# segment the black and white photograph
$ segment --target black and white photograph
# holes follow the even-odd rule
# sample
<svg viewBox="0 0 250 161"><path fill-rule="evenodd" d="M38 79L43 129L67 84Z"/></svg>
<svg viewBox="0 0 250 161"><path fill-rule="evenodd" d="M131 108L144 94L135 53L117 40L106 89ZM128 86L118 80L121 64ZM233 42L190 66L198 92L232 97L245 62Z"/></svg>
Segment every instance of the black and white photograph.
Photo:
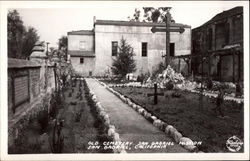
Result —
<svg viewBox="0 0 250 161"><path fill-rule="evenodd" d="M86 159L117 160L145 160L192 159L249 160L249 154L249 1L87 1L20 1L16 2L2 1L0 5L1 23L0 27L1 31L1 74L0 78L1 100L1 159L6 160L59 160L82 160Z"/></svg>

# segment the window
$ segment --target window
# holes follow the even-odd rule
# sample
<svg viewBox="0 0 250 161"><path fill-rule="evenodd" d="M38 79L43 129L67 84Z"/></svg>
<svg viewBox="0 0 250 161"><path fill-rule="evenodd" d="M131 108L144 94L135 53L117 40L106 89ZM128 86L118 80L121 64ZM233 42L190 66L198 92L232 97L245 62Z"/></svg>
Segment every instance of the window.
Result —
<svg viewBox="0 0 250 161"><path fill-rule="evenodd" d="M80 41L79 44L79 50L86 50L86 42L84 41Z"/></svg>
<svg viewBox="0 0 250 161"><path fill-rule="evenodd" d="M112 56L117 56L118 48L118 42L116 41L112 41Z"/></svg>
<svg viewBox="0 0 250 161"><path fill-rule="evenodd" d="M142 42L142 57L147 57L147 42Z"/></svg>
<svg viewBox="0 0 250 161"><path fill-rule="evenodd" d="M84 62L84 58L80 58L80 64L83 64Z"/></svg>
<svg viewBox="0 0 250 161"><path fill-rule="evenodd" d="M212 49L212 31L211 27L208 31L207 42L209 51L210 50Z"/></svg>
<svg viewBox="0 0 250 161"><path fill-rule="evenodd" d="M229 39L230 27L229 23L225 23L225 45L228 45L229 43Z"/></svg>
<svg viewBox="0 0 250 161"><path fill-rule="evenodd" d="M170 56L175 56L175 43L170 43Z"/></svg>

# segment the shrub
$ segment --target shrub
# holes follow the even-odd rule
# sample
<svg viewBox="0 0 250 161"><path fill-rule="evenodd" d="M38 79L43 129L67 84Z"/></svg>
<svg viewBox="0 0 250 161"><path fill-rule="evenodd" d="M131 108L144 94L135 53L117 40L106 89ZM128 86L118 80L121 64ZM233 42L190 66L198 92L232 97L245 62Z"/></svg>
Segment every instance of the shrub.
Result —
<svg viewBox="0 0 250 161"><path fill-rule="evenodd" d="M213 83L211 79L208 79L206 83L207 85L207 89L210 90L213 88Z"/></svg>
<svg viewBox="0 0 250 161"><path fill-rule="evenodd" d="M47 109L43 109L45 110L41 110L38 114L38 115L37 119L39 124L40 124L41 128L41 133L43 133L47 130L49 122L49 117Z"/></svg>
<svg viewBox="0 0 250 161"><path fill-rule="evenodd" d="M115 59L113 59L112 68L111 68L113 73L116 75L120 75L124 78L126 75L126 74L135 72L136 70L136 64L134 58L133 58L135 54L131 45L127 43L125 39L122 37L117 55Z"/></svg>
<svg viewBox="0 0 250 161"><path fill-rule="evenodd" d="M165 88L168 90L173 90L174 86L174 83L171 81L169 81L169 82L165 84Z"/></svg>

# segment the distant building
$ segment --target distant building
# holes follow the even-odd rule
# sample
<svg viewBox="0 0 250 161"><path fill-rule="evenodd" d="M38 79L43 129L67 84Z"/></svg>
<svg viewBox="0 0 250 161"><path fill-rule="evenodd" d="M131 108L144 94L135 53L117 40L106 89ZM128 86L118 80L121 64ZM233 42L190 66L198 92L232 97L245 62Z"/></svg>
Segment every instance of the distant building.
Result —
<svg viewBox="0 0 250 161"><path fill-rule="evenodd" d="M140 22L122 21L100 20L95 20L93 30L84 30L68 32L68 50L69 58L75 71L86 76L93 75L97 76L110 75L112 74L111 68L113 59L117 54L120 41L122 37L133 47L135 54L134 58L136 62L137 68L136 75L143 73L151 73L156 70L159 64L165 60L161 57L165 55L166 47L166 33L163 32L155 33L150 32L153 26L161 27L165 27L165 23L150 23ZM191 54L191 28L190 26L172 22L171 27L179 28L181 27L185 29L183 33L175 32L170 32L170 54L173 60L176 56L183 55L187 55ZM179 69L188 72L185 64L182 60L178 61L172 61L177 67L179 63Z"/></svg>
<svg viewBox="0 0 250 161"><path fill-rule="evenodd" d="M194 72L194 74L201 74L202 70L201 57L194 57L199 55L203 55L204 57L203 71L205 75L212 78L216 80L225 81L234 81L234 82L243 80L243 7L236 7L218 14L210 20L201 26L194 29L192 29L192 52L193 56L192 63L192 69Z"/></svg>

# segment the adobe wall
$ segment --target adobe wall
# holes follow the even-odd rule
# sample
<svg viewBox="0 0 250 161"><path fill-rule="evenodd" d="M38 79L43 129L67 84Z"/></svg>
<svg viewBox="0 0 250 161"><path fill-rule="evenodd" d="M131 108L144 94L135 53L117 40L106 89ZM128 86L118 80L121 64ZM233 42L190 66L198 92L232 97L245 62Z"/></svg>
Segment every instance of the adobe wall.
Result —
<svg viewBox="0 0 250 161"><path fill-rule="evenodd" d="M151 30L152 27L148 26L125 26L103 25L95 25L95 45L96 43L95 52L96 56L95 69L95 75L103 75L109 71L111 71L112 61L113 57L111 56L111 52L112 48L111 43L113 41L118 41L118 46L122 37L127 40L127 41L133 48L136 55L134 56L137 66L137 70L134 74L145 73L149 72L152 73L156 69L159 63L164 61L161 55L165 55L166 45L165 43L166 39L165 33L152 33ZM175 54L176 56L180 55L184 55L191 54L191 28L185 28L185 32L181 34L179 33L172 33L171 31L170 38L170 42L175 44ZM141 42L148 42L148 57L142 57L141 50Z"/></svg>

